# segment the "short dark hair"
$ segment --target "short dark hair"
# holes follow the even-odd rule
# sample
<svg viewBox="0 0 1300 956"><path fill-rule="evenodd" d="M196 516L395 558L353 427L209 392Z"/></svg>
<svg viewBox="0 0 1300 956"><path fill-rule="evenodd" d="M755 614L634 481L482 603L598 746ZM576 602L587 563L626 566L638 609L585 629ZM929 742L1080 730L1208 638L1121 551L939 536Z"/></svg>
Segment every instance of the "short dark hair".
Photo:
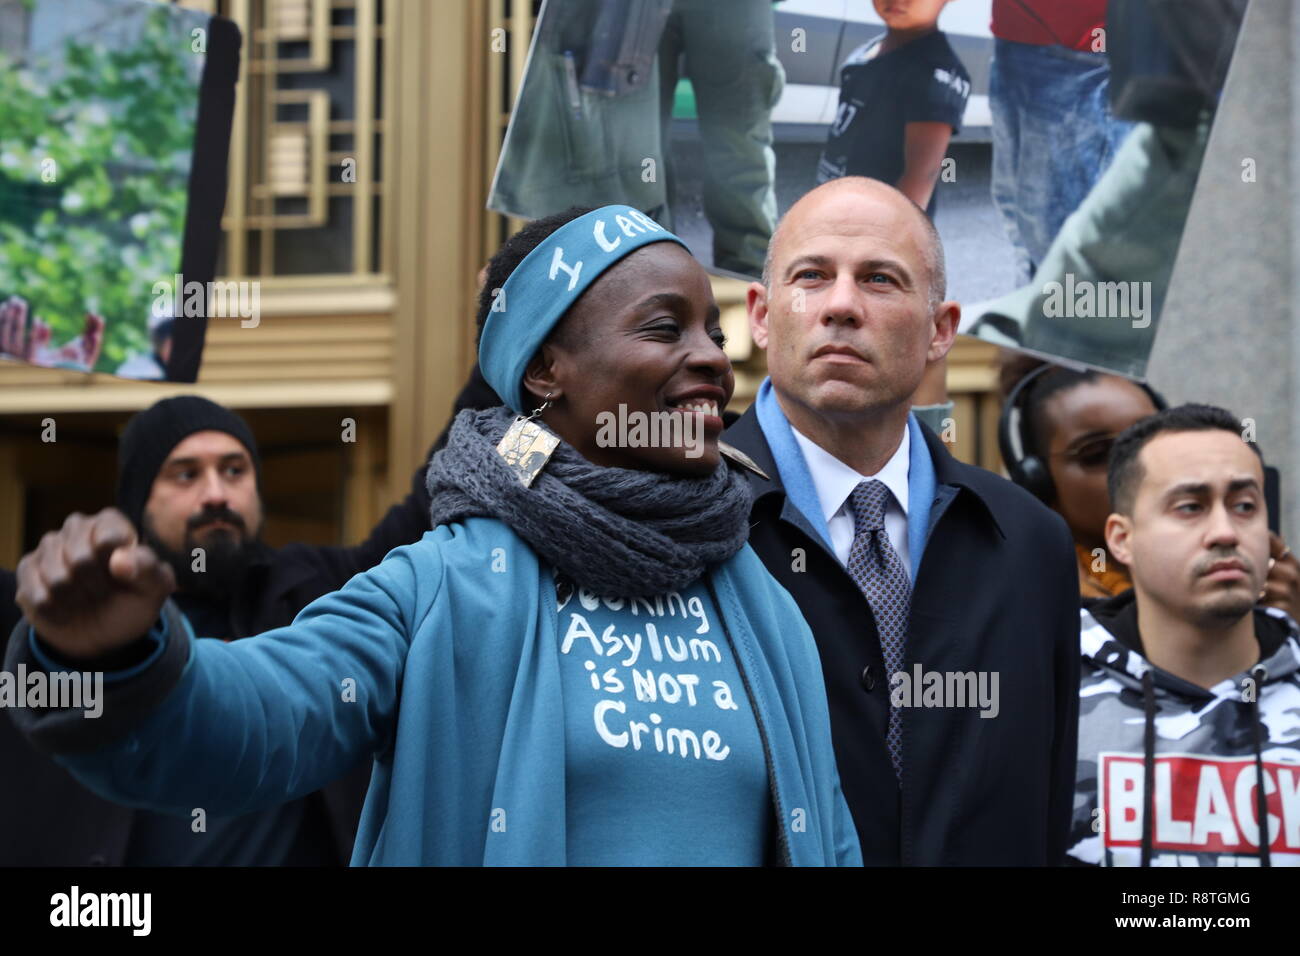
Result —
<svg viewBox="0 0 1300 956"><path fill-rule="evenodd" d="M1162 433L1216 430L1226 431L1240 437L1242 429L1241 420L1225 409L1211 405L1189 403L1173 407L1142 419L1116 437L1111 453L1108 474L1108 489L1112 510L1122 514L1131 515L1138 487L1145 473L1138 458L1142 449L1151 439ZM1263 453L1255 442L1245 442L1253 449L1263 463Z"/></svg>
<svg viewBox="0 0 1300 956"><path fill-rule="evenodd" d="M549 236L568 223L592 211L594 207L573 206L561 212L531 221L506 241L488 263L484 283L479 293L476 320L477 329L476 342L481 342L482 330L497 296L511 274L520 263Z"/></svg>

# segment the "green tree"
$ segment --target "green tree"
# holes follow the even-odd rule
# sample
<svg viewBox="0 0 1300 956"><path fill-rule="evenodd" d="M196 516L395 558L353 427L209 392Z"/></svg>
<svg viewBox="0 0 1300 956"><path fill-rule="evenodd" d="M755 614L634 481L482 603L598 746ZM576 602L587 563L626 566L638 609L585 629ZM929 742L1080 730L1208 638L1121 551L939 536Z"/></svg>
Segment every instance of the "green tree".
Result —
<svg viewBox="0 0 1300 956"><path fill-rule="evenodd" d="M142 17L142 29L129 47L115 50L95 40L66 39L60 62L45 58L18 66L0 55L0 294L24 296L33 311L51 326L55 343L80 333L86 312L96 312L106 320L104 347L95 370L112 372L130 353L148 350L147 325L155 281L169 281L179 270L203 55L191 52L190 20L162 7ZM85 27L69 23L69 34Z"/></svg>

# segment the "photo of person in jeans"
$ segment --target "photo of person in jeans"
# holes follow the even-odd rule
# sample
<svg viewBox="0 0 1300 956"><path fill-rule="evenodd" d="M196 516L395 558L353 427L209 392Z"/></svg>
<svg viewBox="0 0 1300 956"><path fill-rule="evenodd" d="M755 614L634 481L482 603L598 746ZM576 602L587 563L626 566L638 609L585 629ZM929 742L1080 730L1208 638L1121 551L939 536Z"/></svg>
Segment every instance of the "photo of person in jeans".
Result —
<svg viewBox="0 0 1300 956"><path fill-rule="evenodd" d="M1108 100L1110 71L1104 43L1107 0L993 0L991 29L995 40L989 83L993 144L992 195L1016 254L1019 285L1028 282L1066 218L1077 208L1106 168L1133 124L1113 117Z"/></svg>

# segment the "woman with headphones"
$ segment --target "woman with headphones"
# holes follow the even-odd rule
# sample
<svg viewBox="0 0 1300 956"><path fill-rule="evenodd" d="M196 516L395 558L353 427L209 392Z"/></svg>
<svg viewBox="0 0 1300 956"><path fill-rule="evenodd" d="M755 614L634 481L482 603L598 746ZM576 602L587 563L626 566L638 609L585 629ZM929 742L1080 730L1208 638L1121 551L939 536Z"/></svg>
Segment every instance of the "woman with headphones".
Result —
<svg viewBox="0 0 1300 956"><path fill-rule="evenodd" d="M999 429L1000 448L1011 479L1063 516L1075 541L1081 594L1085 599L1110 597L1132 587L1126 569L1107 554L1103 531L1110 508L1107 484L1108 457L1116 435L1134 423L1166 406L1160 396L1148 387L1118 376L1041 364L1018 381L1005 402Z"/></svg>
<svg viewBox="0 0 1300 956"><path fill-rule="evenodd" d="M1111 510L1107 482L1110 452L1117 435L1139 420L1168 406L1162 396L1149 386L1114 374L1037 363L1025 373L1025 359L1005 362L1002 383L1007 394L999 424L999 447L1010 477L1060 514L1068 524L1076 546L1081 596L1085 601L1110 597L1132 588L1128 570L1107 552L1104 537L1105 521ZM1261 603L1280 608L1295 617L1300 613L1300 564L1278 535L1273 534L1271 551L1272 563Z"/></svg>

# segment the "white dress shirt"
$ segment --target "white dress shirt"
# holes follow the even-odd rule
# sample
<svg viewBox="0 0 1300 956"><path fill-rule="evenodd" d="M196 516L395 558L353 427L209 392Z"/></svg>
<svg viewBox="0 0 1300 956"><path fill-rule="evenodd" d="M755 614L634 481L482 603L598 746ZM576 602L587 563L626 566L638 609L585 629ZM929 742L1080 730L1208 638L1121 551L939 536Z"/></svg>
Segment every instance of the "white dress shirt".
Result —
<svg viewBox="0 0 1300 956"><path fill-rule="evenodd" d="M908 538L908 521L910 454L910 431L905 426L899 447L880 471L873 475L863 475L838 459L803 435L792 426L792 431L807 464L829 530L833 552L842 565L847 565L855 532L855 522L850 499L852 492L864 479L880 480L891 492L884 519L885 531L911 580L912 576Z"/></svg>

